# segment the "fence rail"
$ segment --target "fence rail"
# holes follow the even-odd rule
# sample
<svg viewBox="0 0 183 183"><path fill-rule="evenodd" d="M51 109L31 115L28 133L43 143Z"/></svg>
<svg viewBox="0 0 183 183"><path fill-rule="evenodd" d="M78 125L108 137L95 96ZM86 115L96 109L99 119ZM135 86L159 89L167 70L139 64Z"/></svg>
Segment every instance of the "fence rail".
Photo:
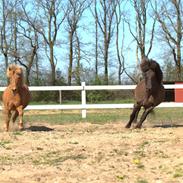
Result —
<svg viewBox="0 0 183 183"><path fill-rule="evenodd" d="M126 104L87 104L86 101L86 92L90 90L131 90L135 89L136 85L103 85L99 86L93 85L95 86L89 85L85 85L85 82L82 82L81 86L33 86L29 87L30 91L59 91L60 101L61 102L62 95L61 91L81 91L81 104L69 105L58 104L56 105L28 105L25 110L74 110L74 109L83 111L82 112L82 118L86 118L86 110L89 109L111 109L128 108L132 108L133 104L132 103ZM157 106L158 107L183 107L183 103L171 102L164 102ZM165 89L183 89L183 84L166 84L168 85L164 85ZM0 87L0 91L4 91L6 87ZM2 106L0 106L0 110L2 110Z"/></svg>

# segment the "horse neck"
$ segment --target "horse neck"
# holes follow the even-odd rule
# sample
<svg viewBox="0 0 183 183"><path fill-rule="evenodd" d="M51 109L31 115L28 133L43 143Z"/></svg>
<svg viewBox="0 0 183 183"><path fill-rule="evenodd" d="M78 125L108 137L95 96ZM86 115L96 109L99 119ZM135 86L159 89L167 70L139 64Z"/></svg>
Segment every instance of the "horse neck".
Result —
<svg viewBox="0 0 183 183"><path fill-rule="evenodd" d="M152 90L156 92L160 87L161 89L162 83L162 82L157 79L156 80L153 84L152 87L154 88Z"/></svg>
<svg viewBox="0 0 183 183"><path fill-rule="evenodd" d="M18 91L22 90L20 89L23 88L24 84L22 79L19 84L17 86L17 91ZM8 87L10 87L11 89L12 85L11 81L10 80Z"/></svg>

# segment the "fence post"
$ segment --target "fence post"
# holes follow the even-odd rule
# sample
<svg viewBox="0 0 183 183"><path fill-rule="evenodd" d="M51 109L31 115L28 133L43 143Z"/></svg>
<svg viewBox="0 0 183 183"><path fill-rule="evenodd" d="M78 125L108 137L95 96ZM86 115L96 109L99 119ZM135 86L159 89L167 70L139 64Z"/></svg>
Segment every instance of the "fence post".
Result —
<svg viewBox="0 0 183 183"><path fill-rule="evenodd" d="M63 91L59 90L59 102L61 105L62 101L62 92Z"/></svg>
<svg viewBox="0 0 183 183"><path fill-rule="evenodd" d="M85 109L86 101L86 93L85 86L85 82L80 83L82 84L82 86L83 90L82 88L81 98L82 102L81 100L82 104L82 118L86 118L86 107Z"/></svg>

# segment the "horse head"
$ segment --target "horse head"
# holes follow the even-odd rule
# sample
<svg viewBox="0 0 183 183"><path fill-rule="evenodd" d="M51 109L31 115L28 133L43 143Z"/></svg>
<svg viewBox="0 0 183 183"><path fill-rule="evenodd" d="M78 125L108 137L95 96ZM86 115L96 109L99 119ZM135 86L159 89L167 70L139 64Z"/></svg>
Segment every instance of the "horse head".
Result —
<svg viewBox="0 0 183 183"><path fill-rule="evenodd" d="M152 69L148 69L150 70L146 71L145 75L146 89L149 90L150 93L152 93L157 86L156 82L157 84L157 79L156 74Z"/></svg>
<svg viewBox="0 0 183 183"><path fill-rule="evenodd" d="M19 88L22 86L23 80L23 72L22 68L16 65L10 65L7 70L7 76L9 80L10 84L9 85L13 92L16 92L18 89Z"/></svg>
<svg viewBox="0 0 183 183"><path fill-rule="evenodd" d="M143 57L141 62L140 66L142 73L146 73L147 71L151 69L152 70L154 71L157 77L157 81L160 83L162 82L163 78L163 74L159 64L154 60L152 59L148 59L147 57Z"/></svg>
<svg viewBox="0 0 183 183"><path fill-rule="evenodd" d="M140 65L141 71L144 72L148 71L150 68L150 63L148 58L147 57L143 57Z"/></svg>

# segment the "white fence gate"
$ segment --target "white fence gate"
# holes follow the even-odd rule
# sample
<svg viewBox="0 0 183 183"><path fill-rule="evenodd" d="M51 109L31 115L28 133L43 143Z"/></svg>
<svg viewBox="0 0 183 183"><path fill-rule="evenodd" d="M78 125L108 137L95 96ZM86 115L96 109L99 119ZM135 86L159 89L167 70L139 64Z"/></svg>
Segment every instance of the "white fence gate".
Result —
<svg viewBox="0 0 183 183"><path fill-rule="evenodd" d="M33 86L29 87L30 91L59 91L60 103L60 104L54 105L28 105L25 110L72 110L74 109L81 110L82 116L82 118L86 118L87 109L113 109L128 108L132 108L133 104L132 103L126 104L87 104L86 101L86 92L90 90L131 90L135 89L136 85L98 85L100 86L92 85L85 85L85 82L82 82L81 86ZM61 105L62 98L62 91L81 91L81 104L68 105L64 105L62 103ZM183 103L175 102L164 102L157 106L158 107L183 107ZM165 89L183 89L183 84L170 84L168 85L164 85ZM5 91L3 90L7 87L0 87L0 91ZM0 110L2 110L2 106L0 106Z"/></svg>

